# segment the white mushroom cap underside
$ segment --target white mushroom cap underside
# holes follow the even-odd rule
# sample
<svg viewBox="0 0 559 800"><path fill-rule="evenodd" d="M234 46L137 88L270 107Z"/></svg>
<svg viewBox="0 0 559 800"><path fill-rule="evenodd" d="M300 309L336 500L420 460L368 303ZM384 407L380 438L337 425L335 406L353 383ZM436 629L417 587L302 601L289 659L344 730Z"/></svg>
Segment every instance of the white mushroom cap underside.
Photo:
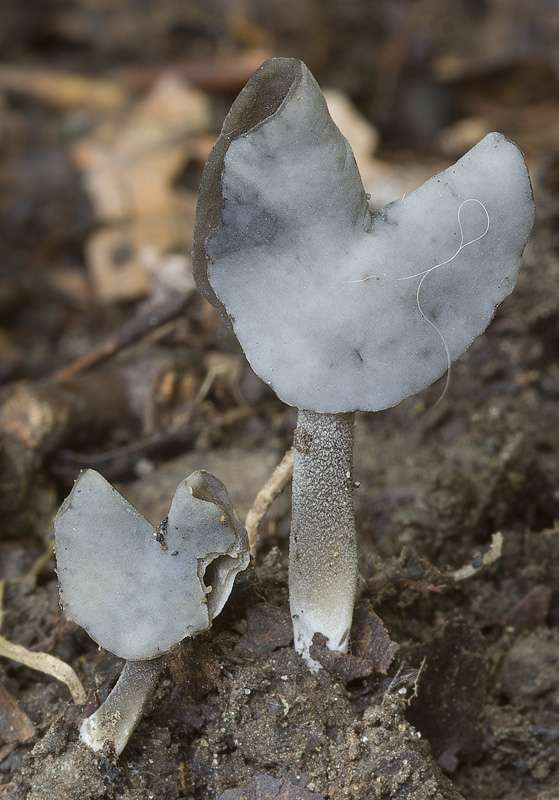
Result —
<svg viewBox="0 0 559 800"><path fill-rule="evenodd" d="M248 556L239 557L235 533L224 521L219 506L193 497L185 480L178 486L170 511L163 541L154 538L154 529L120 494L95 471L87 469L77 480L72 492L61 508L55 521L57 566L62 606L77 624L81 626L104 648L125 659L141 660L155 657L167 651L184 638L208 628L212 622L208 612L207 596L199 576L202 567L220 554L227 554L227 575L223 578L229 593L235 573L246 566Z"/></svg>
<svg viewBox="0 0 559 800"><path fill-rule="evenodd" d="M209 283L231 317L236 334L254 371L287 403L298 408L331 413L388 408L423 389L445 372L449 362L459 357L491 321L497 305L512 291L521 263L521 255L534 220L530 181L521 151L502 134L490 133L457 163L372 217L372 225L360 177L348 144L328 116L319 88L305 67L300 88L272 116L229 144L222 173L223 208L221 225L206 238Z"/></svg>

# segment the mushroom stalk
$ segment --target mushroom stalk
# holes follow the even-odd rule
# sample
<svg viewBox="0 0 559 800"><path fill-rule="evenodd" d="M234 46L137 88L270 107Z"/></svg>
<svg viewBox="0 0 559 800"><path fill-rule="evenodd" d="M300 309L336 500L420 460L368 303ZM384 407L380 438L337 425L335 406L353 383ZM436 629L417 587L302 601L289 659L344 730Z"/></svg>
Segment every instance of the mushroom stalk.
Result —
<svg viewBox="0 0 559 800"><path fill-rule="evenodd" d="M293 622L295 646L313 669L319 666L311 657L309 651L314 634L321 631L328 639L330 649L346 652L348 645L357 580L357 552L353 502L353 467L354 413L331 414L300 410L294 439L295 453L292 487L292 524L291 528L289 581L291 614Z"/></svg>
<svg viewBox="0 0 559 800"><path fill-rule="evenodd" d="M126 661L122 676L105 702L81 727L81 739L95 751L112 742L117 755L121 753L140 718L149 695L155 687L161 667L161 657L184 639L209 628L229 597L236 574L249 564L248 537L236 514L224 485L214 476L203 470L195 472L178 485L168 514L155 530L98 472L87 470L81 473L55 518L56 555L61 605L76 623L83 626L98 644Z"/></svg>
<svg viewBox="0 0 559 800"><path fill-rule="evenodd" d="M487 327L499 303L513 290L535 214L530 182L522 152L502 134L490 133L456 163L409 194L373 214L349 144L331 119L321 90L306 66L295 59L277 58L265 62L254 74L231 108L204 170L197 207L192 263L198 288L235 332L253 370L288 404L301 410L294 471L290 569L291 608L296 647L315 669L309 650L314 632L323 632L334 651L347 648L356 583L356 553L351 481L353 412L389 409L439 379Z"/></svg>
<svg viewBox="0 0 559 800"><path fill-rule="evenodd" d="M113 745L117 757L121 754L142 716L147 702L156 687L162 666L162 658L140 661L127 661L117 682L107 698L100 708L83 722L80 729L80 739L95 751L101 750L107 745Z"/></svg>

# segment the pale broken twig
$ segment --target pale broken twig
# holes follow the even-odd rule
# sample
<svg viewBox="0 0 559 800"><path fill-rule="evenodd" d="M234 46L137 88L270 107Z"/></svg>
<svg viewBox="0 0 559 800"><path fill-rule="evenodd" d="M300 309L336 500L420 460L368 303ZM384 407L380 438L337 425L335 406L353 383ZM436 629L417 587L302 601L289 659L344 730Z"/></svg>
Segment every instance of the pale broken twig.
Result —
<svg viewBox="0 0 559 800"><path fill-rule="evenodd" d="M253 557L259 548L260 539L258 535L259 525L272 503L279 495L292 478L293 471L294 449L290 448L285 454L264 485L257 494L253 503L247 514L245 521L245 527L248 533L250 552Z"/></svg>
<svg viewBox="0 0 559 800"><path fill-rule="evenodd" d="M72 696L74 703L83 705L86 701L87 695L77 675L71 666L54 656L43 652L37 652L31 651L20 645L12 643L0 634L0 657L5 657L50 676L66 684ZM0 584L0 629L3 621L3 599L5 587L8 579L1 579ZM39 559L43 564L44 557Z"/></svg>
<svg viewBox="0 0 559 800"><path fill-rule="evenodd" d="M487 551L483 554L476 554L470 562L453 573L453 577L456 582L470 577L476 573L481 569L491 564L501 556L503 540L503 536L499 531L492 535L491 543Z"/></svg>

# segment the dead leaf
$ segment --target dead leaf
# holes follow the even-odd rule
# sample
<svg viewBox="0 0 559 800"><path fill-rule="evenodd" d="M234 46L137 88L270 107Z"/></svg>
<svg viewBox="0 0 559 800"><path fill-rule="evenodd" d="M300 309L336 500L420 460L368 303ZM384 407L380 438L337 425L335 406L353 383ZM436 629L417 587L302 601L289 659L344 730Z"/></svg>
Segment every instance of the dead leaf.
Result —
<svg viewBox="0 0 559 800"><path fill-rule="evenodd" d="M190 154L190 146L188 142L178 142L151 149L134 158L119 156L91 145L88 157L95 164L84 174L84 185L93 205L98 220L105 222L114 222L143 215L169 213L176 202L172 184L173 179L189 160Z"/></svg>
<svg viewBox="0 0 559 800"><path fill-rule="evenodd" d="M332 89L325 89L324 94L331 117L351 146L354 156L362 174L367 161L371 159L380 139L377 129L355 108L345 93Z"/></svg>
<svg viewBox="0 0 559 800"><path fill-rule="evenodd" d="M207 131L211 125L210 105L207 96L175 73L169 72L161 76L143 100L139 102L121 130L115 143L115 149L119 155L128 157L143 153L148 149L166 144L196 133Z"/></svg>
<svg viewBox="0 0 559 800"><path fill-rule="evenodd" d="M329 672L345 683L362 678L370 676L374 670L373 664L369 659L356 657L352 655L329 649L327 645L328 639L321 633L315 633L309 650L310 656Z"/></svg>
<svg viewBox="0 0 559 800"><path fill-rule="evenodd" d="M373 611L369 603L365 603L356 610L352 630L354 635L351 654L346 654L328 649L326 637L319 633L315 634L310 649L311 656L315 659L326 669L345 683L377 673L386 674L400 646L391 640L379 617Z"/></svg>
<svg viewBox="0 0 559 800"><path fill-rule="evenodd" d="M404 649L403 658L417 669L426 660L417 681L417 695L413 698L407 715L410 721L430 743L435 757L441 767L448 772L453 772L463 757L470 756L479 751L483 740L483 734L480 718L484 703L487 670L484 639L476 629L462 622L450 622L439 636L425 644L420 644Z"/></svg>
<svg viewBox="0 0 559 800"><path fill-rule="evenodd" d="M355 611L353 625L354 636L352 649L355 656L370 660L375 672L387 673L399 649L399 645L391 639L381 620L372 609L371 604L367 602L357 607Z"/></svg>
<svg viewBox="0 0 559 800"><path fill-rule="evenodd" d="M161 254L166 254L174 250L186 251L188 247L188 232L193 225L195 197L185 193L179 198L173 198L173 208L169 208L167 214L150 216L100 230L93 234L86 243L86 257L94 289L100 300L107 303L135 300L149 293L152 282L150 267L154 250ZM190 271L185 268L185 279Z"/></svg>
<svg viewBox="0 0 559 800"><path fill-rule="evenodd" d="M155 213L164 214L172 210L176 202L173 179L189 160L192 150L190 138L209 129L211 118L208 98L197 89L189 85L172 72L162 76L147 95L126 118L112 124L106 122L95 130L92 135L77 142L72 151L74 162L84 173L84 183L99 220L112 222Z"/></svg>
<svg viewBox="0 0 559 800"><path fill-rule="evenodd" d="M181 66L181 73L194 84L205 91L214 92L239 92L259 66L271 56L270 52L264 49L253 49L229 55L218 55L211 58L197 58L185 60Z"/></svg>
<svg viewBox="0 0 559 800"><path fill-rule="evenodd" d="M0 685L0 738L5 744L33 742L37 736L35 728L31 720L28 716L20 707L16 700L4 686Z"/></svg>

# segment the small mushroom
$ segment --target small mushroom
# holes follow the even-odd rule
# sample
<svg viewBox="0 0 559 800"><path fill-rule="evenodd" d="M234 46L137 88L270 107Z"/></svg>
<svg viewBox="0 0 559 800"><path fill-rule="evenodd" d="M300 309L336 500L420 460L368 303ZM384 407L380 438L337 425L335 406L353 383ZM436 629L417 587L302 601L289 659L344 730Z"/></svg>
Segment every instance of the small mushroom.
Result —
<svg viewBox="0 0 559 800"><path fill-rule="evenodd" d="M357 554L352 494L354 411L388 409L437 380L489 325L497 306L514 288L534 214L530 182L522 152L502 134L491 133L457 162L408 195L376 212L371 211L351 149L330 117L322 93L307 67L297 59L270 59L257 70L233 104L205 167L200 189L194 234L193 271L199 290L233 328L254 371L275 390L282 400L299 409L293 482L293 509L290 545L290 600L296 646L314 668L308 652L315 631L325 634L332 649L347 649L357 578Z"/></svg>
<svg viewBox="0 0 559 800"><path fill-rule="evenodd" d="M184 639L210 627L213 619L222 609L231 591L235 577L249 562L247 535L237 516L224 486L216 477L204 471L195 472L177 487L167 518L155 529L95 470L87 470L81 473L55 518L56 556L61 606L101 647L126 660L122 674L108 698L97 711L82 723L80 737L95 751L111 743L117 755L121 753L140 719L148 698L154 689L162 666L161 656Z"/></svg>

